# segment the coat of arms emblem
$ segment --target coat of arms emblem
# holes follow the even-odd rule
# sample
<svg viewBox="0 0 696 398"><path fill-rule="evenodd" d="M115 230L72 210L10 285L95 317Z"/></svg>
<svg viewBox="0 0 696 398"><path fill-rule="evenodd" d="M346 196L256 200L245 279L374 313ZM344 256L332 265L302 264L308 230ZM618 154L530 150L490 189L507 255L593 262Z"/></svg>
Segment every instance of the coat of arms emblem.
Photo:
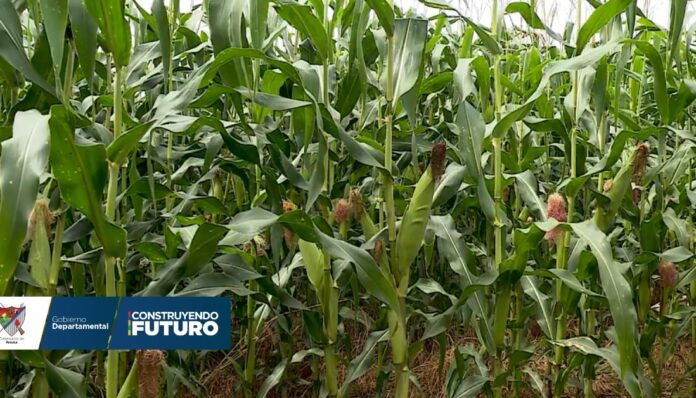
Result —
<svg viewBox="0 0 696 398"><path fill-rule="evenodd" d="M6 331L9 336L14 336L18 331L21 335L25 334L22 328L26 314L26 306L23 304L18 307L10 306L6 307L0 303L0 326Z"/></svg>

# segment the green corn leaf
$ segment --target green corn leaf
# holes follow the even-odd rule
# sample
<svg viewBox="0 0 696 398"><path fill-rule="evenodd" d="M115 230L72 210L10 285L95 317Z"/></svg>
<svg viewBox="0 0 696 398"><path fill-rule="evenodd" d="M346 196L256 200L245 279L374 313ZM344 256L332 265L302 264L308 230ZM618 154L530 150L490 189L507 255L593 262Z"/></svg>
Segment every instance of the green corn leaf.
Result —
<svg viewBox="0 0 696 398"><path fill-rule="evenodd" d="M620 360L615 346L605 347L598 347L593 340L586 336L582 336L561 340L552 341L554 344L573 349L581 352L587 355L592 355L600 357L606 360L617 375L621 376L622 372L619 364ZM639 383L635 375L625 375L623 378L624 385L630 393L632 397L638 397L643 396Z"/></svg>
<svg viewBox="0 0 696 398"><path fill-rule="evenodd" d="M653 91L655 98L656 105L660 113L661 119L664 124L668 124L670 116L669 100L666 81L665 68L661 56L654 46L645 41L634 40L629 42L636 46L646 57L650 62L653 69Z"/></svg>
<svg viewBox="0 0 696 398"><path fill-rule="evenodd" d="M65 40L65 34L68 18L68 0L41 0L41 9L45 28L50 47L51 55L53 62L56 76L60 76Z"/></svg>
<svg viewBox="0 0 696 398"><path fill-rule="evenodd" d="M688 0L672 0L670 3L670 16L669 39L669 57L666 64L671 66L673 61L678 54L682 31L688 3Z"/></svg>
<svg viewBox="0 0 696 398"><path fill-rule="evenodd" d="M544 71L541 81L534 92L522 105L515 107L501 118L494 127L492 135L495 137L501 137L506 133L513 123L522 119L532 108L535 102L543 93L551 78L558 73L576 71L595 64L601 59L608 54L612 54L620 49L620 44L616 41L611 41L601 46L588 50L577 56L567 59L556 61L550 64Z"/></svg>
<svg viewBox="0 0 696 398"><path fill-rule="evenodd" d="M456 388L450 397L455 398L460 398L475 397L479 395L481 391L484 387L489 381L487 377L482 376L478 375L472 375L463 379L460 383L456 384Z"/></svg>
<svg viewBox="0 0 696 398"><path fill-rule="evenodd" d="M312 105L311 102L296 100L275 95L268 94L260 92L253 92L248 89L239 87L235 90L245 97L251 99L256 103L271 110L282 111L300 108Z"/></svg>
<svg viewBox="0 0 696 398"><path fill-rule="evenodd" d="M252 47L261 50L263 47L264 41L266 37L266 28L268 20L268 16L269 0L257 0L249 2L250 14L250 21L251 43Z"/></svg>
<svg viewBox="0 0 696 398"><path fill-rule="evenodd" d="M13 136L2 143L2 150L0 154L0 219L0 230L5 231L0 239L0 293L5 291L14 273L20 256L29 218L38 194L39 178L44 171L48 160L49 148L49 135L48 116L42 115L36 110L16 113L13 128Z"/></svg>
<svg viewBox="0 0 696 398"><path fill-rule="evenodd" d="M596 33L615 17L624 11L629 4L633 2L633 0L610 0L597 8L590 16L580 29L576 42L576 54L581 54L591 38Z"/></svg>
<svg viewBox="0 0 696 398"><path fill-rule="evenodd" d="M125 67L129 61L131 50L131 35L130 26L125 17L125 0L83 0L83 4L97 25L104 36L108 49L113 55L114 61L117 67Z"/></svg>
<svg viewBox="0 0 696 398"><path fill-rule="evenodd" d="M637 340L638 336L636 311L633 301L633 293L631 287L614 260L609 239L597 227L593 221L589 220L581 223L570 224L574 232L589 245L598 263L601 283L606 297L609 303L609 308L613 318L618 338L618 345L620 357L620 373L623 380L628 375L635 373L637 362Z"/></svg>
<svg viewBox="0 0 696 398"><path fill-rule="evenodd" d="M525 2L519 1L515 1L517 2L512 2L507 5L505 11L508 14L519 13L528 25L533 28L538 29L544 29L545 27L539 16L537 15L536 11L532 9L530 4Z"/></svg>
<svg viewBox="0 0 696 398"><path fill-rule="evenodd" d="M81 0L69 0L68 9L70 22L78 60L84 76L86 77L89 87L91 87L95 69L97 46L97 31L98 27L85 8Z"/></svg>
<svg viewBox="0 0 696 398"><path fill-rule="evenodd" d="M442 205L456 195L460 191L463 179L466 172L466 167L460 165L455 163L450 163L447 167L442 177L440 182L437 186L433 196L433 209L441 205Z"/></svg>
<svg viewBox="0 0 696 398"><path fill-rule="evenodd" d="M395 107L401 97L407 92L412 89L418 80L422 66L421 61L427 37L427 21L419 19L409 18L407 19L397 19L395 22L395 50L393 68L393 99L392 106Z"/></svg>
<svg viewBox="0 0 696 398"><path fill-rule="evenodd" d="M253 295L255 292L248 289L238 280L229 275L211 272L209 273L204 273L191 280L185 288L174 295L177 296L187 296L194 297L201 296L214 297L219 296L228 291L232 292L235 295L242 297Z"/></svg>
<svg viewBox="0 0 696 398"><path fill-rule="evenodd" d="M543 29L552 38L560 42L563 42L563 38L549 27L542 22L538 14L534 11L529 3L521 1L515 1L508 4L505 9L506 14L519 14L529 26L535 29Z"/></svg>
<svg viewBox="0 0 696 398"><path fill-rule="evenodd" d="M375 13L381 25L388 37L394 36L394 28L395 22L394 11L387 0L365 0L367 4Z"/></svg>
<svg viewBox="0 0 696 398"><path fill-rule="evenodd" d="M268 396L272 389L280 383L284 374L289 363L288 359L282 359L273 369L263 382L256 396L258 398L264 398Z"/></svg>
<svg viewBox="0 0 696 398"><path fill-rule="evenodd" d="M325 60L328 59L330 51L330 44L327 32L319 19L312 11L312 7L289 1L280 1L276 6L276 11L280 17L286 21L299 32L310 39L317 50L320 57Z"/></svg>
<svg viewBox="0 0 696 398"><path fill-rule="evenodd" d="M687 221L679 218L676 213L674 209L670 208L666 208L662 215L663 221L667 228L675 233L677 239L683 247L689 247L689 239L690 237L688 232Z"/></svg>
<svg viewBox="0 0 696 398"><path fill-rule="evenodd" d="M46 376L51 389L57 396L68 398L83 398L87 396L87 387L85 383L85 377L80 373L54 365L50 361L46 360L45 362Z"/></svg>
<svg viewBox="0 0 696 398"><path fill-rule="evenodd" d="M537 194L538 190L538 184L535 176L530 170L526 170L523 172L518 174L510 175L516 179L516 186L524 202L534 213L537 217L538 220L546 220L546 205Z"/></svg>
<svg viewBox="0 0 696 398"><path fill-rule="evenodd" d="M360 354L353 359L348 366L344 382L341 388L340 396L347 396L346 394L349 388L350 384L369 371L372 366L372 361L379 347L379 343L388 341L389 337L389 330L381 330L370 333Z"/></svg>
<svg viewBox="0 0 696 398"><path fill-rule="evenodd" d="M166 6L164 4L164 0L154 0L152 7L152 15L154 18L160 45L160 49L162 56L162 70L164 81L164 85L166 86L169 80L169 75L172 58L172 45L170 27L170 23L168 19ZM171 21L174 23L177 21Z"/></svg>
<svg viewBox="0 0 696 398"><path fill-rule="evenodd" d="M536 278L529 276L523 276L521 279L521 283L524 293L532 299L536 303L538 324L548 339L556 339L555 328L555 319L550 305L551 301L549 297L540 290Z"/></svg>
<svg viewBox="0 0 696 398"><path fill-rule="evenodd" d="M669 102L669 123L672 123L677 120L684 110L690 106L696 98L696 81L688 79L684 79L680 84L677 92L670 95Z"/></svg>
<svg viewBox="0 0 696 398"><path fill-rule="evenodd" d="M45 358L40 350L18 350L12 354L23 364L37 368L45 368Z"/></svg>
<svg viewBox="0 0 696 398"><path fill-rule="evenodd" d="M431 216L432 229L439 240L438 246L441 250L455 272L461 276L464 288L481 285L479 278L471 272L467 263L467 250L462 239L462 235L457 231L451 215L444 216ZM493 331L491 326L487 309L487 301L483 292L479 288L467 301L467 303L474 313L476 317L474 321L489 353L495 355L496 350L493 335Z"/></svg>
<svg viewBox="0 0 696 398"><path fill-rule="evenodd" d="M61 189L61 195L66 202L81 212L90 220L103 247L106 254L113 257L124 258L126 254L126 231L107 219L102 208L102 198L107 179L106 151L103 145L88 143L80 143L78 138L75 134L75 116L70 114L68 110L62 106L53 106L51 110L50 126L51 134L51 165L54 170L55 177Z"/></svg>
<svg viewBox="0 0 696 398"><path fill-rule="evenodd" d="M244 47L244 41L242 20L243 16L244 4L243 0L212 0L208 2L210 21L210 39L214 49L217 58L222 51L229 48L240 48ZM232 58L227 61L232 63L232 67L219 70L224 82L232 88L241 86L244 87L251 87L251 67L248 60L239 58Z"/></svg>
<svg viewBox="0 0 696 398"><path fill-rule="evenodd" d="M502 54L502 50L499 43L497 41L488 31L470 19L463 16L464 21L470 26L471 26L476 33L483 44L492 55L497 55Z"/></svg>
<svg viewBox="0 0 696 398"><path fill-rule="evenodd" d="M458 61L457 66L453 73L452 77L459 99L460 103L466 100L469 95L477 91L473 75L472 74L472 58L460 58Z"/></svg>
<svg viewBox="0 0 696 398"><path fill-rule="evenodd" d="M257 207L247 211L239 213L233 217L231 221L228 225L229 231L226 235L220 242L220 246L232 246L242 244L249 241L261 232L272 225L278 220L279 216L271 212Z"/></svg>
<svg viewBox="0 0 696 398"><path fill-rule="evenodd" d="M477 194L480 206L485 216L492 222L496 221L495 203L486 185L485 175L481 161L483 150L483 141L485 133L485 126L482 115L469 103L465 101L459 105L455 121L456 123L454 130L458 133L459 137L458 147L464 159L470 175L474 178L477 183ZM507 224L507 218L503 212L501 212L501 222Z"/></svg>
<svg viewBox="0 0 696 398"><path fill-rule="evenodd" d="M213 258L221 238L228 231L226 227L210 224L204 224L198 227L185 254L178 259L175 263L169 266L163 274L153 281L139 294L143 296L164 296L170 294L179 282L186 278L194 275Z"/></svg>
<svg viewBox="0 0 696 398"><path fill-rule="evenodd" d="M141 138L150 131L153 124L153 122L148 122L135 127L132 129L122 134L116 139L109 144L106 150L107 152L107 158L112 162L122 164L130 155L137 146Z"/></svg>
<svg viewBox="0 0 696 398"><path fill-rule="evenodd" d="M357 272L358 279L368 292L375 297L386 304L392 309L398 309L399 307L397 292L389 278L366 251L343 241L338 240L318 231L320 241L323 248L334 258L339 258L350 262L355 265Z"/></svg>
<svg viewBox="0 0 696 398"><path fill-rule="evenodd" d="M24 50L21 23L18 15L10 0L0 0L0 55L4 60L28 79L51 95L55 96L55 90L40 74L31 63Z"/></svg>

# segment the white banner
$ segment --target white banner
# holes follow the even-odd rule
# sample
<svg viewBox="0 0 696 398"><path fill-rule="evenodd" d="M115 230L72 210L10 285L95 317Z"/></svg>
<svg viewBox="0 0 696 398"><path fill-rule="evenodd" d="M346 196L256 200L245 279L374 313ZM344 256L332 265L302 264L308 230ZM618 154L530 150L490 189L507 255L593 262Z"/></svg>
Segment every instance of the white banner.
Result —
<svg viewBox="0 0 696 398"><path fill-rule="evenodd" d="M39 349L47 316L50 308L51 301L51 297L0 297L0 350L35 350Z"/></svg>

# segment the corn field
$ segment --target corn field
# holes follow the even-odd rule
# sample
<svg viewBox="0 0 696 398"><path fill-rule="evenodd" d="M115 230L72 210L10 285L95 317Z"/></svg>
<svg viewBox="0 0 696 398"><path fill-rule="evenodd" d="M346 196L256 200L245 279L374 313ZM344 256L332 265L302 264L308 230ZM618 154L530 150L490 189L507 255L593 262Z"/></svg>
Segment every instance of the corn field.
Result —
<svg viewBox="0 0 696 398"><path fill-rule="evenodd" d="M0 351L0 395L11 397L488 397L696 397L696 230L696 111L696 52L692 27L685 20L688 0L663 0L670 26L656 26L633 0L574 0L576 9L591 6L592 13L556 16L568 19L563 32L556 32L537 14L538 0L491 0L490 19L480 22L446 0L419 0L433 15L427 18L388 0L204 0L184 13L178 0L81 0L0 0L0 296L222 296L231 298L232 350L50 351Z"/></svg>

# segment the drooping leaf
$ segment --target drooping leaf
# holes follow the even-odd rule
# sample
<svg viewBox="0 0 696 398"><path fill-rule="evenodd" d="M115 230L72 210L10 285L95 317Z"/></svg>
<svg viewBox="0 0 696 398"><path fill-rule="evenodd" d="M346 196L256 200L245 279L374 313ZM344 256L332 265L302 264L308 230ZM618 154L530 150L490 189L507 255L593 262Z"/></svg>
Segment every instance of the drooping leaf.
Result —
<svg viewBox="0 0 696 398"><path fill-rule="evenodd" d="M598 263L601 284L608 302L617 334L620 359L620 366L622 379L634 372L636 365L637 341L638 332L637 327L637 315L633 300L632 288L619 269L613 258L611 246L607 237L600 231L592 220L580 223L570 224L574 232L589 245Z"/></svg>
<svg viewBox="0 0 696 398"><path fill-rule="evenodd" d="M464 242L462 242L462 236L456 229L451 215L444 216L431 216L431 223L435 234L439 239L439 247L449 262L451 269L461 276L464 287L480 285L478 279L470 270L466 260L466 250ZM492 328L490 323L487 309L486 298L481 290L477 290L468 300L467 302L476 316L475 322L482 336L487 349L491 354L495 354L495 348Z"/></svg>
<svg viewBox="0 0 696 398"><path fill-rule="evenodd" d="M389 306L389 308L394 309L399 308L399 303L396 290L389 278L370 255L368 252L349 243L336 239L318 231L320 241L322 246L332 257L342 259L350 262L355 265L358 278L367 291L372 295Z"/></svg>
<svg viewBox="0 0 696 398"><path fill-rule="evenodd" d="M394 21L395 19L393 10L389 3L385 0L366 0L366 2L369 6L376 14L381 26L389 38L394 34Z"/></svg>
<svg viewBox="0 0 696 398"><path fill-rule="evenodd" d="M512 175L516 181L516 186L521 196L525 203L537 216L537 220L545 220L547 211L546 209L546 205L538 195L538 186L536 178L530 170L525 170L524 172Z"/></svg>
<svg viewBox="0 0 696 398"><path fill-rule="evenodd" d="M227 232L227 228L212 224L204 224L199 226L194 235L188 250L177 260L174 263L167 267L165 271L154 280L148 284L146 288L138 294L145 296L165 296L170 294L177 284L185 278L195 275L205 265L211 260L217 250L218 244L223 235Z"/></svg>
<svg viewBox="0 0 696 398"><path fill-rule="evenodd" d="M362 351L359 355L352 359L348 367L343 385L341 387L341 395L344 397L352 382L356 380L369 371L372 365L372 361L379 346L379 343L388 341L389 337L389 330L373 331L368 337Z"/></svg>
<svg viewBox="0 0 696 398"><path fill-rule="evenodd" d="M551 302L548 296L541 291L535 278L528 276L523 276L521 282L524 292L536 303L538 324L548 339L556 339L555 328L555 319L550 304Z"/></svg>
<svg viewBox="0 0 696 398"><path fill-rule="evenodd" d="M322 23L319 19L313 12L311 6L301 4L291 1L280 1L276 7L276 11L280 17L286 21L299 32L310 39L317 50L321 59L327 59L329 55L330 45L328 35Z"/></svg>
<svg viewBox="0 0 696 398"><path fill-rule="evenodd" d="M491 135L495 137L502 137L515 122L522 119L532 108L535 102L543 93L550 81L551 77L559 73L579 70L595 64L603 57L607 55L616 52L620 47L619 41L610 41L610 42L584 52L581 54L571 58L553 62L545 69L540 82L533 94L520 106L514 107L501 118L496 124Z"/></svg>
<svg viewBox="0 0 696 398"><path fill-rule="evenodd" d="M576 54L581 54L589 41L595 33L596 33L615 17L625 10L628 5L634 1L632 0L609 0L594 10L590 16L581 27L576 40Z"/></svg>
<svg viewBox="0 0 696 398"><path fill-rule="evenodd" d="M83 375L74 371L56 366L46 359L45 363L46 375L50 388L57 396L69 398L83 398L87 397L87 387L85 383L85 379Z"/></svg>

